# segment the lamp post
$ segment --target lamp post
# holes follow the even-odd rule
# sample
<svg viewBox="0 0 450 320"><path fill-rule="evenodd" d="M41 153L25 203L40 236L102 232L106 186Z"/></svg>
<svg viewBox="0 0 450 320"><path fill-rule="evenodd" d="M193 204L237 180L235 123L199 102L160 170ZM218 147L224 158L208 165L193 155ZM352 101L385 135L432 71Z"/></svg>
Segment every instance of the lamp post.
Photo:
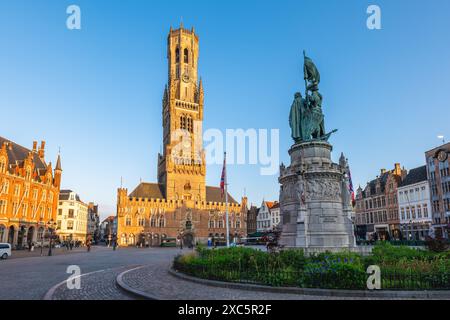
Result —
<svg viewBox="0 0 450 320"><path fill-rule="evenodd" d="M40 241L41 239L41 250L40 255L43 256L43 252L44 238L44 233L42 233L41 237ZM42 224L42 220L44 219L40 218L39 220L38 227L38 235L39 233L40 227Z"/></svg>
<svg viewBox="0 0 450 320"><path fill-rule="evenodd" d="M57 224L56 223L52 218L51 220L47 222L47 228L49 232L49 236L50 238L49 243L49 247L48 256L52 256L52 245L53 233L56 228Z"/></svg>

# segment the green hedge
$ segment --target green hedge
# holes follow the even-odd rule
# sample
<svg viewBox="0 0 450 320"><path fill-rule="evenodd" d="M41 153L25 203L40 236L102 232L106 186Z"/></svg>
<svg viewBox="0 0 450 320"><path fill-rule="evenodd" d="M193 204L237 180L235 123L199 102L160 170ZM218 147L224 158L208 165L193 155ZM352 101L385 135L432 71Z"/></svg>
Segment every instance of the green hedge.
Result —
<svg viewBox="0 0 450 320"><path fill-rule="evenodd" d="M450 289L450 252L438 254L423 250L419 250L402 246L393 246L388 243L376 245L371 256L365 257L352 252L332 253L324 253L306 257L302 250L285 250L278 253L268 253L253 249L240 247L217 249L212 250L201 247L194 253L176 257L173 266L176 270L201 278L224 281L260 284L272 286L292 286L308 288L349 289L365 289L368 276L365 271L369 265L380 265L382 277L382 289L406 289L410 290L435 289Z"/></svg>

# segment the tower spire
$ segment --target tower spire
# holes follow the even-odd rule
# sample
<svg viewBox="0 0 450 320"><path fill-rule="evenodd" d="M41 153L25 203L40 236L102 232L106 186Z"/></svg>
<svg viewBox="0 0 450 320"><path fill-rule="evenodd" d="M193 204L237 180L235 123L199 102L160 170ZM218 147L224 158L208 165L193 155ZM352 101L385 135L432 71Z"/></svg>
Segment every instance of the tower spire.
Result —
<svg viewBox="0 0 450 320"><path fill-rule="evenodd" d="M62 171L61 160L60 153L58 153L57 161L56 165L55 170L59 170Z"/></svg>

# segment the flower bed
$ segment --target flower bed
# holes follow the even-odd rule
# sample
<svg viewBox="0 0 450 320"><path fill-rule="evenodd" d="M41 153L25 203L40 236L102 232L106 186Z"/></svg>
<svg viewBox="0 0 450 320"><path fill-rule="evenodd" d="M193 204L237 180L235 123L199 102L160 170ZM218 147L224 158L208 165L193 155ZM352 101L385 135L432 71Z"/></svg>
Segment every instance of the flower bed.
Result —
<svg viewBox="0 0 450 320"><path fill-rule="evenodd" d="M389 244L379 244L374 249L372 255L365 257L350 252L336 253L325 253L307 257L302 250L288 250L272 254L248 248L228 248L211 250L200 247L195 253L176 257L173 264L174 269L193 276L206 279L233 282L258 284L272 286L286 286L308 288L346 289L356 289L363 290L367 288L366 282L368 277L366 270L369 265L378 265L381 270L381 289L402 290L450 290L450 252L438 253L401 246L393 246Z"/></svg>

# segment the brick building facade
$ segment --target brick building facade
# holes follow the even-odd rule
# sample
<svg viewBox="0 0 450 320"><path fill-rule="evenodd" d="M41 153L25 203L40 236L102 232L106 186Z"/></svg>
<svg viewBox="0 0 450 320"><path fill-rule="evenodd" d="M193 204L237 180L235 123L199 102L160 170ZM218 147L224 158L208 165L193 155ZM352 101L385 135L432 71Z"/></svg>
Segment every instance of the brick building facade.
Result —
<svg viewBox="0 0 450 320"><path fill-rule="evenodd" d="M225 216L226 206L220 188L207 186L205 182L206 172L205 156L202 139L202 128L204 101L204 95L202 83L198 76L199 39L193 29L188 30L181 27L176 30L170 30L168 37L168 83L164 91L162 106L163 144L163 154L158 155L158 183L141 183L129 195L127 189L122 188L118 189L117 202L118 230L117 238L120 245L133 245L137 244L158 245L162 238L181 238L186 245L198 242L206 243L208 239L224 241L226 237ZM245 197L240 204L229 195L229 213L230 239L245 237L247 229L246 224L247 206Z"/></svg>
<svg viewBox="0 0 450 320"><path fill-rule="evenodd" d="M369 182L363 190L360 186L357 191L356 198L355 221L357 238L369 240L372 239L396 239L401 238L399 214L397 193L397 189L402 180L406 175L406 170L400 168L400 164L396 163L394 169L389 171L382 169L380 175L375 179Z"/></svg>
<svg viewBox="0 0 450 320"><path fill-rule="evenodd" d="M46 242L45 236L48 224L52 226L55 222L62 174L61 161L59 155L54 170L51 163L47 164L45 160L45 141L42 141L39 148L37 142L33 142L33 148L30 150L7 139L0 137L0 242L9 242L13 248L20 248L26 246L31 242L38 243Z"/></svg>
<svg viewBox="0 0 450 320"><path fill-rule="evenodd" d="M425 154L427 166L427 171L431 197L431 202L433 226L437 236L449 237L450 223L450 155L450 143L448 143L428 151Z"/></svg>

